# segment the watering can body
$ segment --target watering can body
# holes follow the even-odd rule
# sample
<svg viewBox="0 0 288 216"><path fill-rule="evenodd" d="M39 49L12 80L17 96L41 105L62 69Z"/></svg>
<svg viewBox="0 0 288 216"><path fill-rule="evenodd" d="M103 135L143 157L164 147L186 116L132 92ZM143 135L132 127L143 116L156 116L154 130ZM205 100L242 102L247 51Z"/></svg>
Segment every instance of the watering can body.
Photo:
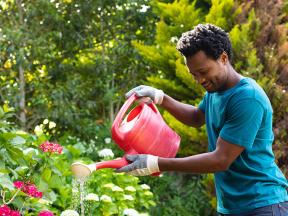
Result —
<svg viewBox="0 0 288 216"><path fill-rule="evenodd" d="M128 115L125 115L130 107L137 98L134 94L124 103L113 122L111 130L112 138L119 147L127 154L149 154L161 157L172 158L170 157L175 157L179 147L180 141L180 136L167 125L163 119L156 106L152 103L148 105L144 103L139 104L130 111ZM121 159L100 162L93 165L96 170L104 168L120 168L129 164L124 155Z"/></svg>

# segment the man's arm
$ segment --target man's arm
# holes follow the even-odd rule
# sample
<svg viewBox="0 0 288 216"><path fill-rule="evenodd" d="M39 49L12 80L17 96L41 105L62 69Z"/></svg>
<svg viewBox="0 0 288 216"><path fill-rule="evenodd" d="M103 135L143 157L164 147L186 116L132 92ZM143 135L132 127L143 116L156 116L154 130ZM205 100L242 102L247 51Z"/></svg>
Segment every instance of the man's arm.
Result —
<svg viewBox="0 0 288 216"><path fill-rule="evenodd" d="M159 157L158 161L159 171L177 171L197 173L212 173L227 170L232 163L242 152L245 148L241 146L230 143L226 141L219 137L217 141L217 146L215 151L207 153L200 154L188 157L182 158L161 158Z"/></svg>
<svg viewBox="0 0 288 216"><path fill-rule="evenodd" d="M183 123L190 126L197 127L201 127L204 123L205 125L205 114L198 108L194 106L182 103L176 100L165 94L163 100L161 104L161 106L174 116L177 119Z"/></svg>

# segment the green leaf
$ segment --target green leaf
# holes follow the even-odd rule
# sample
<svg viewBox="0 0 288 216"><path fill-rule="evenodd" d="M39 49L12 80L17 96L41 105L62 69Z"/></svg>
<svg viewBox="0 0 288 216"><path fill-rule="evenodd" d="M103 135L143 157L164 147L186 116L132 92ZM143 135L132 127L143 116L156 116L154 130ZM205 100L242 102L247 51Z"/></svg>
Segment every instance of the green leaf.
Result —
<svg viewBox="0 0 288 216"><path fill-rule="evenodd" d="M24 176L29 169L29 167L27 166L19 166L21 167L17 167L15 170L20 176Z"/></svg>
<svg viewBox="0 0 288 216"><path fill-rule="evenodd" d="M15 188L13 184L13 183L8 175L2 174L0 172L0 185L4 188L6 188L10 190L10 191L15 190Z"/></svg>
<svg viewBox="0 0 288 216"><path fill-rule="evenodd" d="M17 136L10 141L12 143L10 144L17 145L22 145L26 143L26 140L20 136Z"/></svg>
<svg viewBox="0 0 288 216"><path fill-rule="evenodd" d="M50 182L49 181L51 177L51 172L52 174L51 169L47 168L43 171L42 176L42 177L46 182Z"/></svg>

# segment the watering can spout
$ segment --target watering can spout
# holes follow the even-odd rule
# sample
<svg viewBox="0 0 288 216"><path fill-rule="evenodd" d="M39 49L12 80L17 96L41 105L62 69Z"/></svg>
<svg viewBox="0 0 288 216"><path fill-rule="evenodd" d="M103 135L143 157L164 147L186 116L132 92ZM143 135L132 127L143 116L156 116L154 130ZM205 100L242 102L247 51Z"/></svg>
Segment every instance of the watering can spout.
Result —
<svg viewBox="0 0 288 216"><path fill-rule="evenodd" d="M112 160L89 164L87 165L83 163L79 162L76 162L71 165L71 169L73 173L76 178L83 178L87 177L93 173L94 171L105 168L113 168L115 169L120 168L129 164L129 163L124 156L123 158L119 159Z"/></svg>

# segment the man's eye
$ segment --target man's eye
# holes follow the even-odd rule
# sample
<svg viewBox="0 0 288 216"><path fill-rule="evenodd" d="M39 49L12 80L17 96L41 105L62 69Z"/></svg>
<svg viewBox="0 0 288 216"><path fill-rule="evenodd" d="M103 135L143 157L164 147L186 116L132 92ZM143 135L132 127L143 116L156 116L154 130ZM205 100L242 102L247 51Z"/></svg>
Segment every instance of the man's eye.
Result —
<svg viewBox="0 0 288 216"><path fill-rule="evenodd" d="M207 71L203 71L199 72L201 75L203 75L207 73Z"/></svg>

